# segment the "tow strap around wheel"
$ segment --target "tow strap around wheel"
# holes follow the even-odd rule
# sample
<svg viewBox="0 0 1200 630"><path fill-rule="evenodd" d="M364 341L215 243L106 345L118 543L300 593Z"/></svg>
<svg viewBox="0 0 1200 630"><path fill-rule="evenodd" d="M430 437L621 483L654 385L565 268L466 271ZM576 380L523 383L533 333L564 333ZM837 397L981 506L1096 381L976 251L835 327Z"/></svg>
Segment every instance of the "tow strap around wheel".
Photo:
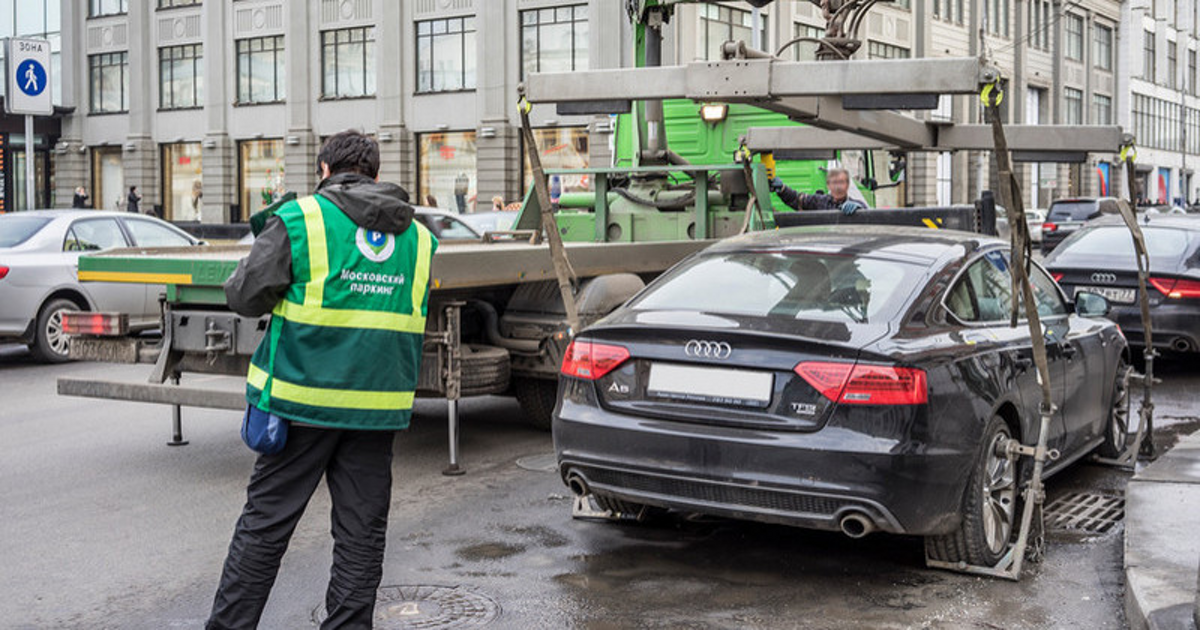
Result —
<svg viewBox="0 0 1200 630"><path fill-rule="evenodd" d="M1019 581L1024 560L1039 561L1044 550L1044 530L1042 510L1045 496L1042 478L1046 459L1057 459L1058 453L1047 448L1049 428L1056 408L1053 402L1044 332L1029 279L1032 262L1032 250L1019 182L1014 174L999 108L1004 96L998 80L982 87L980 98L991 121L999 179L999 202L1005 208L1010 228L1011 250L1012 309L1010 315L1010 326L1016 327L1021 316L1025 316L1032 342L1033 358L1041 394L1039 409L1040 420L1037 440L1034 446L1021 445L1019 436L1008 440L997 448L1003 448L1003 455L1013 462L1022 456L1033 457L1034 466L1029 480L1023 491L1023 508L1017 539L994 566L976 566L963 563L950 563L926 557L927 566Z"/></svg>

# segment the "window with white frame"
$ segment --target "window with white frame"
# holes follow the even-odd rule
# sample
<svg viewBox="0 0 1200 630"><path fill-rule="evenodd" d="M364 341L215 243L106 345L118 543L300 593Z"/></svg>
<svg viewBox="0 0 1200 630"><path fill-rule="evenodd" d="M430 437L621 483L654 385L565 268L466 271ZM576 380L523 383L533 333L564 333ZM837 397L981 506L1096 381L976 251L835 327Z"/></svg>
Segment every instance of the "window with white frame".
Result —
<svg viewBox="0 0 1200 630"><path fill-rule="evenodd" d="M720 5L706 3L699 6L699 29L696 39L696 58L703 60L716 60L721 58L721 45L728 41L743 41L749 44L752 40L752 15L750 11L732 8ZM767 15L761 15L760 36L764 49L769 49L767 38Z"/></svg>
<svg viewBox="0 0 1200 630"><path fill-rule="evenodd" d="M476 88L476 20L474 16L430 20L417 22L417 67L418 73L417 92L434 92L471 90Z"/></svg>
<svg viewBox="0 0 1200 630"><path fill-rule="evenodd" d="M1074 14L1067 14L1065 17L1065 58L1077 61L1082 61L1083 57L1083 35L1084 21L1082 17Z"/></svg>
<svg viewBox="0 0 1200 630"><path fill-rule="evenodd" d="M360 27L325 31L321 32L322 54L322 94L324 98L354 98L374 95L376 90L375 65L375 27Z"/></svg>
<svg viewBox="0 0 1200 630"><path fill-rule="evenodd" d="M1083 124L1083 91L1073 88L1068 87L1064 89L1064 123L1068 125L1079 125Z"/></svg>
<svg viewBox="0 0 1200 630"><path fill-rule="evenodd" d="M952 183L953 165L951 152L941 152L937 154L936 167L936 190L937 204L940 206L947 206L952 204Z"/></svg>
<svg viewBox="0 0 1200 630"><path fill-rule="evenodd" d="M814 42L806 41L797 43L792 46L793 54L793 58L797 61L812 61L816 60L816 53L818 45ZM798 38L802 37L816 40L824 38L826 32L824 28L804 24L796 23L794 26L794 37Z"/></svg>
<svg viewBox="0 0 1200 630"><path fill-rule="evenodd" d="M521 25L521 66L523 75L535 72L565 72L588 69L588 45L589 33L587 4L566 6L522 11L520 15Z"/></svg>
<svg viewBox="0 0 1200 630"><path fill-rule="evenodd" d="M1109 71L1113 70L1113 28L1099 24L1095 24L1093 40L1094 42L1094 65L1097 69Z"/></svg>

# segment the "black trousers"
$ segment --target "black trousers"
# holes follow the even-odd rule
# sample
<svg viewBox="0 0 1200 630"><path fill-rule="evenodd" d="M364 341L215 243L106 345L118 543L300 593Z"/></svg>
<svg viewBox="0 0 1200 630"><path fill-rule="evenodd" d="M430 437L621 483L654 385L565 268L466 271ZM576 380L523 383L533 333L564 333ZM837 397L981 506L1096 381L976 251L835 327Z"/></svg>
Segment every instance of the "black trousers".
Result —
<svg viewBox="0 0 1200 630"><path fill-rule="evenodd" d="M248 486L247 501L235 529L208 624L207 630L256 628L264 608L292 534L322 476L326 478L332 502L331 530L334 541L332 570L326 596L327 619L320 628L371 628L377 589L381 580L390 497L392 449L395 435L394 431L362 431L313 428L291 425L285 449L277 455L258 457Z"/></svg>

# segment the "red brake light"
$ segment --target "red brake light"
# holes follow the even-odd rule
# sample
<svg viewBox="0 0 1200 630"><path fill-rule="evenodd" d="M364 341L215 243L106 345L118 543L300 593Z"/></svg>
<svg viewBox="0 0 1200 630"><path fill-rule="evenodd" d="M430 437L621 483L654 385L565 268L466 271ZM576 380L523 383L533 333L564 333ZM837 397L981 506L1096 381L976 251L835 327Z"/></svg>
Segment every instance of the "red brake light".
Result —
<svg viewBox="0 0 1200 630"><path fill-rule="evenodd" d="M76 312L64 312L62 320L63 333L70 335L118 336L126 335L128 331L128 322L127 315L118 313Z"/></svg>
<svg viewBox="0 0 1200 630"><path fill-rule="evenodd" d="M1049 222L1044 222L1041 228L1043 232L1052 232L1057 231L1058 227L1055 223Z"/></svg>
<svg viewBox="0 0 1200 630"><path fill-rule="evenodd" d="M1055 282L1060 282L1064 276L1064 273L1059 272L1057 273L1052 273L1051 275Z"/></svg>
<svg viewBox="0 0 1200 630"><path fill-rule="evenodd" d="M6 277L10 269L9 267L5 266L0 266L0 279L2 279Z"/></svg>
<svg viewBox="0 0 1200 630"><path fill-rule="evenodd" d="M598 380L618 367L631 357L629 352L625 347L595 343L589 341L573 341L569 346L565 354L561 374L586 380Z"/></svg>
<svg viewBox="0 0 1200 630"><path fill-rule="evenodd" d="M1163 294L1167 299L1189 299L1200 298L1200 281L1183 279L1159 278L1149 278L1149 282L1152 286Z"/></svg>
<svg viewBox="0 0 1200 630"><path fill-rule="evenodd" d="M843 404L904 405L925 404L927 400L927 387L926 374L923 370L911 368L831 362L801 362L793 370L829 400Z"/></svg>

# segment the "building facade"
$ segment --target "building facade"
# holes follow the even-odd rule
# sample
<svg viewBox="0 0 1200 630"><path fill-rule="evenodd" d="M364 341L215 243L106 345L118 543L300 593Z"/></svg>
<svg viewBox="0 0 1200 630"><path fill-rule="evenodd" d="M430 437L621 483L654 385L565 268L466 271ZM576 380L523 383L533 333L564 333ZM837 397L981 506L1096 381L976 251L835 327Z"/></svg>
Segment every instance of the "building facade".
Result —
<svg viewBox="0 0 1200 630"><path fill-rule="evenodd" d="M1119 108L1120 123L1135 135L1138 146L1137 175L1138 197L1149 202L1182 205L1200 199L1200 181L1196 180L1195 173L1200 164L1200 94L1198 90L1197 64L1200 5L1194 0L1143 0L1122 6L1120 55L1129 68L1121 77L1121 91L1130 96Z"/></svg>
<svg viewBox="0 0 1200 630"><path fill-rule="evenodd" d="M322 138L350 127L377 137L383 153L382 178L399 182L420 202L460 211L489 206L495 195L510 203L521 198L527 183L516 110L517 87L526 72L630 66L630 31L623 1L600 0L61 0L62 101L65 111L49 170L57 200L68 199L74 186L87 185L99 207L119 207L132 184L169 220L217 223L242 221L286 190L309 191L316 185L315 157ZM1008 81L1003 114L1010 124L1120 124L1139 133L1142 185L1150 192L1159 176L1180 196L1189 197L1191 164L1200 164L1200 100L1196 100L1196 3L1191 0L1094 0L901 0L877 5L862 27L860 58L902 58L991 55ZM987 152L911 153L899 203L914 205L966 203L996 185L995 167ZM664 64L715 58L723 41L755 38L749 4L738 2L680 5L665 41ZM558 116L553 106L537 106L530 115L544 159L550 167L604 166L610 158L611 125L605 117ZM1090 156L1086 165L1024 164L1019 167L1027 207L1045 207L1053 197L1122 193L1116 155ZM762 9L759 36L766 51L798 36L820 37L825 26L819 8L807 0L780 0ZM933 119L980 124L983 115L977 97L943 97L937 110L915 113ZM797 44L786 55L811 59L813 44ZM1153 57L1153 80L1146 80L1143 59ZM564 181L566 189L586 187L586 180Z"/></svg>

